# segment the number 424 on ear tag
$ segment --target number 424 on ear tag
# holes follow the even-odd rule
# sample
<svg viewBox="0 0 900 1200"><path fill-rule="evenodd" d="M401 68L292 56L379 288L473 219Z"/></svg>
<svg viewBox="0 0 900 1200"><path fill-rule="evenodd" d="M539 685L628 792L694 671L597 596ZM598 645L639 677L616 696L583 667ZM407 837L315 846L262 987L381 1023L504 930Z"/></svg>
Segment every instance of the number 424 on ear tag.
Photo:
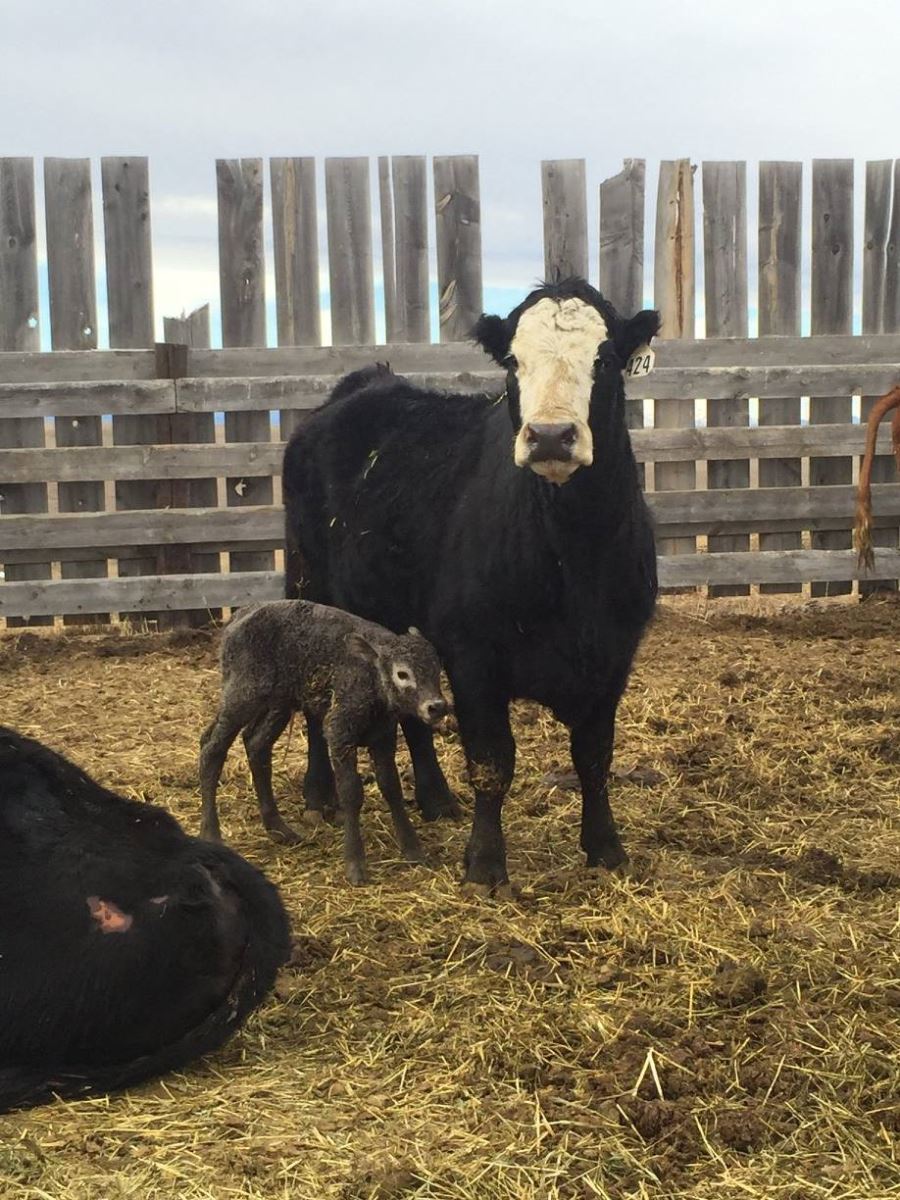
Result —
<svg viewBox="0 0 900 1200"><path fill-rule="evenodd" d="M655 361L655 351L647 344L643 344L633 353L626 364L625 373L628 378L640 378L646 376L652 371Z"/></svg>

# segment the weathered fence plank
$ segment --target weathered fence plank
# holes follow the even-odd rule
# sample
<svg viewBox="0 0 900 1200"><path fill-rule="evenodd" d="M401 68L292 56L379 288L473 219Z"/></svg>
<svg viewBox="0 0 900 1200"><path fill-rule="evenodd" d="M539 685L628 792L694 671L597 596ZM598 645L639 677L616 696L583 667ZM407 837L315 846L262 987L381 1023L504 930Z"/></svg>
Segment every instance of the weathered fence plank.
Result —
<svg viewBox="0 0 900 1200"><path fill-rule="evenodd" d="M853 282L853 160L818 160L813 161L812 192L812 285L811 330L813 335L824 333L849 333L852 326ZM819 394L810 398L810 423L850 422L852 418L852 398L848 395ZM814 485L846 484L852 481L852 459L815 459L810 460L810 483ZM814 549L843 549L851 546L850 526L845 532L813 533L812 544ZM813 595L848 594L852 589L849 576L847 581L813 585Z"/></svg>
<svg viewBox="0 0 900 1200"><path fill-rule="evenodd" d="M758 274L759 283L758 304L759 335L797 335L801 326L801 207L802 163L761 162L759 173ZM761 427L800 425L801 407L799 394L786 397L759 398L759 423ZM799 458L779 457L759 463L759 485L765 487L787 487L800 485L803 467ZM759 537L760 551L792 550L801 548L803 536L798 532L761 531ZM795 592L802 589L798 583L761 584L761 592Z"/></svg>
<svg viewBox="0 0 900 1200"><path fill-rule="evenodd" d="M468 336L483 309L480 194L477 156L434 157L433 163L436 222L440 341L445 342L464 341Z"/></svg>
<svg viewBox="0 0 900 1200"><path fill-rule="evenodd" d="M900 329L900 158L893 162L893 193L888 240L886 245L883 314L883 324L885 331L895 331Z"/></svg>
<svg viewBox="0 0 900 1200"><path fill-rule="evenodd" d="M263 245L263 160L255 159L217 160L222 335L224 346L266 346ZM268 411L228 411L225 416L225 442L265 441L271 436L271 419ZM273 497L272 480L261 478L245 479L241 477L226 479L226 503L230 508L271 503ZM232 555L231 567L234 571L271 569L275 562L270 554Z"/></svg>
<svg viewBox="0 0 900 1200"><path fill-rule="evenodd" d="M703 202L706 334L711 337L742 337L748 333L747 267L746 166L745 162L704 162L702 170ZM708 466L707 485L709 489L750 488L749 460L713 460ZM749 424L749 398L707 399L707 422L709 426L745 426ZM709 552L732 552L749 550L749 538L745 536L711 536L708 543ZM723 589L711 589L710 595L747 595L747 588L727 587Z"/></svg>
<svg viewBox="0 0 900 1200"><path fill-rule="evenodd" d="M313 157L297 158L271 158L270 166L276 290L277 333L279 346L318 345L321 340L321 328L315 163Z"/></svg>
<svg viewBox="0 0 900 1200"><path fill-rule="evenodd" d="M641 159L625 159L622 172L600 183L599 287L601 291L620 312L630 316L643 308L644 268L645 162ZM644 426L643 402L629 398L626 402L626 417L630 429Z"/></svg>
<svg viewBox="0 0 900 1200"><path fill-rule="evenodd" d="M56 350L93 350L97 344L97 324L91 177L90 160L47 158L44 163L45 210L52 347ZM58 506L61 512L84 512L101 511L105 508L104 485L96 480L58 485ZM56 417L55 436L57 446L99 445L103 442L100 416ZM91 561L61 564L62 576L67 579L105 577L108 572L107 560L99 558Z"/></svg>
<svg viewBox="0 0 900 1200"><path fill-rule="evenodd" d="M400 320L397 308L397 290L393 190L389 156L380 156L378 160L379 190L379 199L381 226L383 284L384 291L386 342L390 343L403 341L399 336Z"/></svg>
<svg viewBox="0 0 900 1200"><path fill-rule="evenodd" d="M666 339L693 338L695 331L695 298L693 172L688 159L661 162L660 166L656 218L654 280L655 305L660 312L662 321L661 335ZM654 490L684 490L696 487L696 468L693 461L662 463L654 470ZM658 428L689 427L694 425L694 392L684 391L684 398L667 405L654 404L654 425ZM659 546L660 554L688 554L696 549L695 539L660 539ZM658 388L659 375L651 374L646 380ZM630 396L637 394L637 389L629 387Z"/></svg>
<svg viewBox="0 0 900 1200"><path fill-rule="evenodd" d="M369 185L369 159L359 158L327 158L325 164L332 340L335 345L369 343L374 342L374 286L371 213Z"/></svg>
<svg viewBox="0 0 900 1200"><path fill-rule="evenodd" d="M36 351L39 347L39 311L33 161L29 158L0 158L0 351ZM48 511L48 488L45 480L16 483L0 468L0 514L41 513ZM5 418L7 410L0 403L0 447L43 447L45 443L44 421L39 417ZM4 564L7 581L51 579L51 563L46 562L23 565ZM52 624L52 617L35 617L34 624ZM30 622L13 620L14 625Z"/></svg>
<svg viewBox="0 0 900 1200"><path fill-rule="evenodd" d="M886 276L888 242L891 220L893 172L893 160L869 161L866 166L862 293L862 328L864 332L881 333L885 332ZM892 454L876 456L873 461L871 478L873 482L889 482L896 478L896 466ZM859 588L861 596L882 590L897 591L898 580L873 579L860 582ZM871 538L875 546L895 548L898 544L898 528L876 530ZM865 423L878 396L863 396L861 403L861 417Z"/></svg>
<svg viewBox="0 0 900 1200"><path fill-rule="evenodd" d="M397 156L391 160L394 237L395 241L394 264L395 273L396 341L404 343L428 342L430 337L430 319L428 261L428 225L426 160L424 156Z"/></svg>
<svg viewBox="0 0 900 1200"><path fill-rule="evenodd" d="M544 247L545 279L550 280L579 276L587 278L589 272L587 222L586 162L582 159L550 160L542 162L543 232Z"/></svg>

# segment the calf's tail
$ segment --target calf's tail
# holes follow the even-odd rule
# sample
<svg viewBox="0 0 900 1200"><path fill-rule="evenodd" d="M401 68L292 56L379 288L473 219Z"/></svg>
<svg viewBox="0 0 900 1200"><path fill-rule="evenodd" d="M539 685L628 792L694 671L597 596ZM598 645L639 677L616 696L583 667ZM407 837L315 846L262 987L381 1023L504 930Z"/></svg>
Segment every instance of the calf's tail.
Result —
<svg viewBox="0 0 900 1200"><path fill-rule="evenodd" d="M860 471L857 495L854 535L854 546L857 550L859 567L874 568L874 552L871 533L872 514L871 473L880 422L891 409L896 409L892 422L892 451L900 471L900 384L878 400L872 409L868 419L865 451Z"/></svg>

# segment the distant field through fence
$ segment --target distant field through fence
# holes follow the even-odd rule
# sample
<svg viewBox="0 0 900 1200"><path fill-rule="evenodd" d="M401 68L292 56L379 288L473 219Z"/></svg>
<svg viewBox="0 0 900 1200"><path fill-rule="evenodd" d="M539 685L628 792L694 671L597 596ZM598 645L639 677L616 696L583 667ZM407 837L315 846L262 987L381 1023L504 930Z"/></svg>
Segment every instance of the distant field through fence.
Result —
<svg viewBox="0 0 900 1200"><path fill-rule="evenodd" d="M0 614L11 625L107 619L117 613L179 625L280 592L280 461L282 442L346 370L379 359L424 382L461 391L500 388L500 373L465 339L484 303L478 159L460 155L432 159L432 206L424 156L377 160L378 220L373 219L368 158L325 160L325 205L332 346L322 346L317 176L312 159L272 159L269 164L278 346L267 346L262 159L221 160L216 164L222 348L210 348L208 312L165 321L165 343L155 344L149 170L146 159L103 158L100 172L110 350L99 350L90 161L45 159L43 171L51 347L41 352L34 163L29 159L0 159ZM810 181L812 236L804 250L801 234L803 181L800 163L760 163L757 218L749 220L745 163L706 162L697 176L687 159L661 163L657 184L652 294L664 321L653 374L628 383L631 433L657 523L664 586L707 587L712 595L809 590L817 596L873 587L859 578L850 542L856 474L865 432L853 415L900 379L900 168L891 160L866 164L860 335L853 335L853 162L818 159ZM638 309L650 289L644 261L645 163L634 158L600 187L599 262L589 262L585 168L581 159L544 162L541 173L546 271L587 275L623 312ZM877 581L893 588L900 574L900 491L884 434L873 476ZM382 269L387 345L376 346L376 242ZM430 245L436 246L439 344L432 344ZM806 263L811 270L810 336L802 337L801 278ZM758 278L749 279L748 229L757 237ZM749 295L757 295L759 337L749 337ZM702 291L706 338L695 338L696 298Z"/></svg>

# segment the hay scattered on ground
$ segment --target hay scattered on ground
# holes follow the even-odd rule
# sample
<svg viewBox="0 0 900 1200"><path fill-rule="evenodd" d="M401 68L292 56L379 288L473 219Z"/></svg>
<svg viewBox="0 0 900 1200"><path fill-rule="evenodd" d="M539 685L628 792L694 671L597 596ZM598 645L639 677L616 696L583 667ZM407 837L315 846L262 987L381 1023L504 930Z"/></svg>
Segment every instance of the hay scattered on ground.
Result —
<svg viewBox="0 0 900 1200"><path fill-rule="evenodd" d="M220 799L226 837L281 885L295 925L296 953L271 1000L227 1048L194 1069L114 1098L62 1104L0 1119L0 1195L25 1200L103 1200L107 1197L276 1200L536 1200L645 1197L871 1200L900 1194L897 1157L900 1008L897 949L900 846L900 605L891 601L752 612L721 606L704 612L693 602L669 602L643 649L620 719L614 804L634 865L626 877L587 873L577 848L578 798L570 788L564 732L534 705L516 706L519 769L506 814L511 873L523 892L517 903L463 898L456 882L467 827L438 824L422 830L437 865L429 871L399 863L383 806L373 795L364 815L374 884L354 891L342 879L339 833L326 826L291 849L269 843L257 822L242 754L233 751ZM195 745L218 692L214 640L203 635L64 637L27 634L0 639L0 719L68 753L107 785L169 807L190 831L198 828ZM295 821L303 742L299 724L277 753L277 792ZM441 760L464 796L461 749L452 733L442 743Z"/></svg>

